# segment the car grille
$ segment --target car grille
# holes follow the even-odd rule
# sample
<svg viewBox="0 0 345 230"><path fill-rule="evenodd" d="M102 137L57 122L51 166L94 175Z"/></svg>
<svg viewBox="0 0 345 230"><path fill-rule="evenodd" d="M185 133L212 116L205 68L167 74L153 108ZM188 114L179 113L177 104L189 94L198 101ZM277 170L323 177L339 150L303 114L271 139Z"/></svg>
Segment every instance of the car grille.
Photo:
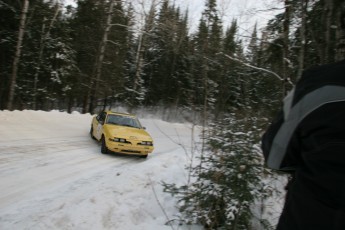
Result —
<svg viewBox="0 0 345 230"><path fill-rule="evenodd" d="M122 152L135 153L142 153L140 151L130 150L122 150Z"/></svg>

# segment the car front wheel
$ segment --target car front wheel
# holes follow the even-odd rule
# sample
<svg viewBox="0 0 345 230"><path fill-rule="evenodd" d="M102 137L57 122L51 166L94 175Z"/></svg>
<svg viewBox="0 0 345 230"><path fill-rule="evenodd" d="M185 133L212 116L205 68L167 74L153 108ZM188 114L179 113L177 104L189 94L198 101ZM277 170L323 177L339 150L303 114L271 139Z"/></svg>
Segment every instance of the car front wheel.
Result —
<svg viewBox="0 0 345 230"><path fill-rule="evenodd" d="M108 152L108 150L106 146L106 142L104 136L102 136L101 141L101 153L103 154L107 154Z"/></svg>
<svg viewBox="0 0 345 230"><path fill-rule="evenodd" d="M96 139L93 134L93 127L91 125L90 134L91 138L95 140L96 140Z"/></svg>

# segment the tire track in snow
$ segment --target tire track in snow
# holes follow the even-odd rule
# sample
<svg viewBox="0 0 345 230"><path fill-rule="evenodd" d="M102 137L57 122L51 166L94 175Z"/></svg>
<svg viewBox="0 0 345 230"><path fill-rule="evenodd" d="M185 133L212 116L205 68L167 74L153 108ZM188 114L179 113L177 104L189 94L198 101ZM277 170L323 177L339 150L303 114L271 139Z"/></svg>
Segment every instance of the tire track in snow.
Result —
<svg viewBox="0 0 345 230"><path fill-rule="evenodd" d="M17 169L21 170L25 169L26 170L31 167L39 167L37 166L48 164L57 160L65 156L69 151L74 150L79 150L93 148L97 151L96 149L97 145L91 140L61 140L49 142L39 142L36 140L35 142L31 142L27 144L17 145L9 145L0 147L0 172L5 173L8 168L14 169L13 167L14 163L19 164L25 160L25 167L19 168L18 166ZM13 173L13 171L10 172Z"/></svg>
<svg viewBox="0 0 345 230"><path fill-rule="evenodd" d="M136 158L129 158L115 157L113 154L105 155L99 153L99 147L94 140L82 141L87 146L81 147L81 141L77 140L58 140L53 142L43 142L44 148L41 143L33 143L20 146L8 146L0 148L0 172L3 177L0 186L1 191L0 200L1 205L7 205L18 199L38 190L50 189L51 186L56 187L60 187L92 171L99 171L111 167L116 167L138 162ZM3 152L4 149L14 151L10 154L6 153L7 151ZM87 148L93 148L97 154L90 150L84 151Z"/></svg>
<svg viewBox="0 0 345 230"><path fill-rule="evenodd" d="M96 195L95 190L99 186L103 195L105 190L114 194L116 194L112 185L107 185L105 189L103 183L110 180L109 179L108 175L111 174L115 177L120 176L123 170L127 170L139 163L145 162L145 160L135 158L135 159L128 157L124 159L120 157L118 163L98 165L104 170L94 170L83 175L79 175L56 189L51 193L39 193L35 192L36 195L42 194L42 196L36 197L29 196L30 199L24 199L24 202L15 203L16 206L23 207L19 209L17 207L15 212L2 214L0 208L0 220L2 218L4 225L11 226L15 221L17 226L22 226L30 218L30 226L25 225L27 229L55 229L75 229L75 227L71 227L70 210L80 210L81 207L90 208L89 205L98 207L100 206L96 204L101 201ZM114 210L109 206L105 207L112 209L105 212L102 210L94 210L94 215L102 215L103 225L106 226L115 224L109 219L109 215L112 215ZM33 214L29 211L35 206L35 211ZM48 216L50 220L48 224L44 222ZM22 216L18 223L17 216ZM105 229L114 229L113 226ZM79 191L83 189L83 193ZM56 224L52 227L52 223ZM80 228L84 230L88 228Z"/></svg>

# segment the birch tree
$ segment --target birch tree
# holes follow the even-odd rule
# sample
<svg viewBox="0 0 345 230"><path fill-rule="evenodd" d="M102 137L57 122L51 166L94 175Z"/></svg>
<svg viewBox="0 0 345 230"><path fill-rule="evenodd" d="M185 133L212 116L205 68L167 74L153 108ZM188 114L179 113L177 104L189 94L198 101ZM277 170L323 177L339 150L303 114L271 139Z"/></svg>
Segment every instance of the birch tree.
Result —
<svg viewBox="0 0 345 230"><path fill-rule="evenodd" d="M144 73L145 61L145 54L148 47L148 42L151 35L152 37L152 32L154 25L154 19L156 15L156 10L157 4L155 0L152 0L148 14L145 13L145 9L144 2L141 3L142 7L142 14L141 16L144 22L143 28L139 32L137 43L137 47L135 59L135 72L130 102L130 107L133 108L134 106L142 103L145 97L144 81L143 77Z"/></svg>
<svg viewBox="0 0 345 230"><path fill-rule="evenodd" d="M47 27L45 23L49 20L43 20L41 33L41 37L39 45L39 49L38 56L36 64L36 70L34 76L33 95L33 109L36 110L37 108L37 87L39 75L45 47L46 43L50 36L50 33L56 21L58 15L61 10L61 7L59 3L55 3L55 12Z"/></svg>
<svg viewBox="0 0 345 230"><path fill-rule="evenodd" d="M289 76L289 64L291 61L289 55L289 45L290 41L289 37L290 33L290 24L291 12L292 4L291 0L285 0L284 5L285 3L285 8L283 26L283 30L282 34L283 38L283 46L282 50L283 52L282 59L283 57L282 64L282 74L284 79L282 87L282 93L284 98L287 93L287 84Z"/></svg>
<svg viewBox="0 0 345 230"><path fill-rule="evenodd" d="M302 75L302 73L304 69L304 65L306 40L306 22L307 12L309 0L301 0L299 4L300 12L301 25L300 26L300 47L298 59L298 64L297 79L300 79Z"/></svg>
<svg viewBox="0 0 345 230"><path fill-rule="evenodd" d="M16 83L18 68L18 64L20 59L22 48L22 44L25 31L25 28L26 18L29 6L29 0L24 0L23 5L20 22L18 36L16 50L14 57L10 82L8 99L7 108L8 110L12 110L13 106L13 99L14 101Z"/></svg>
<svg viewBox="0 0 345 230"><path fill-rule="evenodd" d="M90 98L91 101L90 106L90 113L92 114L94 110L94 106L96 105L96 101L97 99L96 94L98 93L99 87L99 83L101 79L102 69L105 52L107 41L108 43L108 38L112 25L113 7L114 9L115 0L111 0L109 4L109 9L107 13L106 25L104 30L102 39L100 43L98 55L95 67L95 75L93 79Z"/></svg>

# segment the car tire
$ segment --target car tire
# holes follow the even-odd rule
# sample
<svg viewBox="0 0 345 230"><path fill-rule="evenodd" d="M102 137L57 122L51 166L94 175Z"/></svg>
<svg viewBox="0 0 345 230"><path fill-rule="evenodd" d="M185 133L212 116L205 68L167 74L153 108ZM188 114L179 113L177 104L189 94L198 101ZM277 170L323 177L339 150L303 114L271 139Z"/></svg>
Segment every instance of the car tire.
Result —
<svg viewBox="0 0 345 230"><path fill-rule="evenodd" d="M101 153L103 154L107 154L108 152L108 148L106 146L106 142L104 136L102 136L101 141Z"/></svg>
<svg viewBox="0 0 345 230"><path fill-rule="evenodd" d="M149 156L147 155L141 155L140 158L147 158Z"/></svg>
<svg viewBox="0 0 345 230"><path fill-rule="evenodd" d="M93 127L91 125L90 131L90 135L92 139L96 140L96 139L93 134Z"/></svg>

